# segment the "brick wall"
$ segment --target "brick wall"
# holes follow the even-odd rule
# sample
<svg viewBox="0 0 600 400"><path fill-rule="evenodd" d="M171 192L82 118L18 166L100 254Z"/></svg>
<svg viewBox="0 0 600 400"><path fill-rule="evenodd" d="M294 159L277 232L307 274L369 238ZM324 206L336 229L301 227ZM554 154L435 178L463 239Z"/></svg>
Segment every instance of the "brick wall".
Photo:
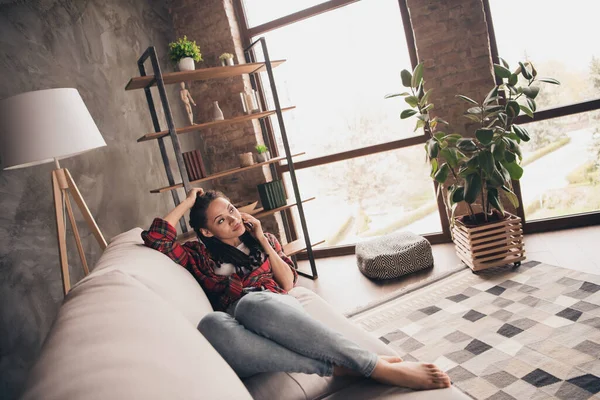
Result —
<svg viewBox="0 0 600 400"><path fill-rule="evenodd" d="M484 98L494 84L490 47L482 0L407 0L416 43L418 59L424 62L424 76L427 88L434 88L430 98L435 105L432 113L450 122L453 130L462 134L473 134L466 126L467 121L462 115L468 107L465 102L455 97L458 93L478 100Z"/></svg>
<svg viewBox="0 0 600 400"><path fill-rule="evenodd" d="M196 68L203 68L220 66L219 55L226 52L235 54L235 64L244 63L243 48L232 0L171 0L170 9L176 38L186 36L200 46L203 62L197 63ZM202 136L206 167L212 173L239 167L238 155L247 152L256 153L255 146L264 141L258 124L255 120L233 125L223 125L217 128L203 130L197 134ZM197 105L194 115L196 123L208 122L212 119L213 102L217 100L225 119L244 114L239 93L251 89L249 78L245 75L224 79L191 82L189 90ZM213 181L214 188L223 191L233 202L258 200L257 184L271 180L270 169L263 167L246 172L227 176ZM261 219L265 230L281 236L282 227L279 215Z"/></svg>
<svg viewBox="0 0 600 400"><path fill-rule="evenodd" d="M449 132L457 132L471 137L478 126L462 116L469 105L455 96L461 94L479 101L483 99L495 84L492 63L487 25L482 0L407 0L411 20L413 27L418 60L424 62L424 77L427 89L434 88L430 98L435 107L431 113L450 122L450 127L442 130ZM517 213L508 200L504 198L503 204L509 212ZM467 213L466 207L461 207L456 211L457 215Z"/></svg>

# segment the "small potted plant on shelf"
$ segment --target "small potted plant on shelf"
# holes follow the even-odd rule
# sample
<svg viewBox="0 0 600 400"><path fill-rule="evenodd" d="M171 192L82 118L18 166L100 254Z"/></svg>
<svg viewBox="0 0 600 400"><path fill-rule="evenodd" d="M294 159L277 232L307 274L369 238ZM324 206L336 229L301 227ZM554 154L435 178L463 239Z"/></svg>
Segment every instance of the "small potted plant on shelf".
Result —
<svg viewBox="0 0 600 400"><path fill-rule="evenodd" d="M195 41L188 40L186 36L175 41L169 44L169 56L171 61L175 63L180 71L187 71L195 69L195 62L202 61L200 50Z"/></svg>
<svg viewBox="0 0 600 400"><path fill-rule="evenodd" d="M267 147L264 144L260 144L256 146L257 154L258 152L257 158L258 162L265 162L269 160L270 158L270 153Z"/></svg>
<svg viewBox="0 0 600 400"><path fill-rule="evenodd" d="M234 64L234 59L233 61L234 55L230 53L224 53L219 56L219 57L222 66L233 66Z"/></svg>
<svg viewBox="0 0 600 400"><path fill-rule="evenodd" d="M462 95L456 96L470 104L464 116L477 124L472 135L465 137L458 133L450 133L437 129L442 125L449 125L446 121L430 115L433 104L429 102L431 90L424 90L423 63L419 64L412 73L407 70L400 71L402 83L410 92L387 95L386 98L402 96L410 108L403 111L400 115L402 119L414 116L418 119L415 130L422 128L429 138L425 145L427 157L431 165L431 176L436 183L438 195L442 197L450 221L453 239L458 257L474 271L512 263L517 267L524 258L521 218L504 211L503 198L507 199L516 209L519 205L517 197L513 190L512 181L520 179L522 175L520 143L530 141L529 132L523 127L512 123L521 112L532 118L536 110L536 98L540 90L538 82L560 84L557 80L550 78L539 78L536 70L531 62L520 62L517 68L511 71L507 62L501 59L502 65L494 64L494 73L500 83L495 85L481 102ZM466 214L455 216L456 208L462 204ZM520 85L519 76L525 80Z"/></svg>

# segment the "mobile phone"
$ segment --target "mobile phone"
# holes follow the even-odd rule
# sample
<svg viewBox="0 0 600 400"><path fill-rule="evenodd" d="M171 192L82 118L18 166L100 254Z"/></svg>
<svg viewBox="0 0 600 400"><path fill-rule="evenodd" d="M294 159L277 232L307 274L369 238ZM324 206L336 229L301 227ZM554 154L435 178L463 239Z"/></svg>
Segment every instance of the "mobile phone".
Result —
<svg viewBox="0 0 600 400"><path fill-rule="evenodd" d="M253 224L250 222L246 221L245 220L244 225L247 229L252 230L253 228Z"/></svg>

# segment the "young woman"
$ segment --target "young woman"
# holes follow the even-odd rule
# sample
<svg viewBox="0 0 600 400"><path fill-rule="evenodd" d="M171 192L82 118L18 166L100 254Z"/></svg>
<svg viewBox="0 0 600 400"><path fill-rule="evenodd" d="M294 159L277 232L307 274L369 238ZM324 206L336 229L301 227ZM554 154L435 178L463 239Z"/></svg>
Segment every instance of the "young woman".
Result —
<svg viewBox="0 0 600 400"><path fill-rule="evenodd" d="M379 356L358 346L310 316L295 298L286 293L294 287L298 276L292 262L282 251L281 245L273 235L263 232L260 221L248 214L240 213L221 192L192 189L183 201L163 219L156 218L149 230L142 233L145 244L165 254L191 272L203 288L216 311L208 314L199 322L198 329L241 378L264 372L298 372L323 376L340 375L362 375L387 384L419 389L432 389L450 386L449 376L432 364L411 362L404 362L398 357ZM202 242L192 241L181 245L177 243L175 225L190 209L190 224Z"/></svg>

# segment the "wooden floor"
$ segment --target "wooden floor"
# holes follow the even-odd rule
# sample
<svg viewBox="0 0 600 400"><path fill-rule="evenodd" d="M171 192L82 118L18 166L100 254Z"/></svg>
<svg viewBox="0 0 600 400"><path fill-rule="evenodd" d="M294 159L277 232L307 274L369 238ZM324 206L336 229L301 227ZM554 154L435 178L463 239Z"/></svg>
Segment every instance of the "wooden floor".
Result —
<svg viewBox="0 0 600 400"><path fill-rule="evenodd" d="M345 313L365 305L393 292L413 284L433 279L462 266L455 253L453 244L432 245L435 264L432 269L422 271L400 279L381 282L373 281L361 274L356 265L355 255L317 259L316 262L319 278L314 281L300 276L298 285L313 290L339 311ZM567 268L600 274L600 257L598 256L600 247L600 226L589 227L526 235L525 242L527 260L533 260ZM310 272L310 267L307 261L301 261L299 265L300 270Z"/></svg>

